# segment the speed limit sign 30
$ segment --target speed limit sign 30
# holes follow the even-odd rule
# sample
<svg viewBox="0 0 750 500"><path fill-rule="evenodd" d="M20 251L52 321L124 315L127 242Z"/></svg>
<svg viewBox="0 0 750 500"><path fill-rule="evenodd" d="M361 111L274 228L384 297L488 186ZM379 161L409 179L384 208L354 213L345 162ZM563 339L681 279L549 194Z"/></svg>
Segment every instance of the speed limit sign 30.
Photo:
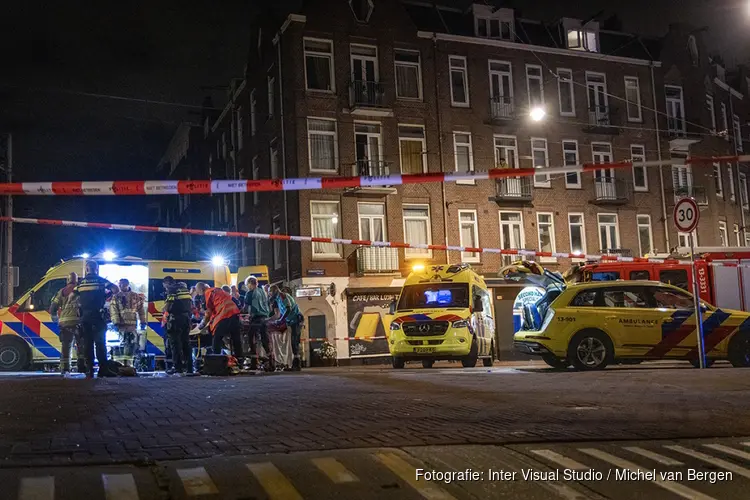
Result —
<svg viewBox="0 0 750 500"><path fill-rule="evenodd" d="M683 233L692 233L696 228L698 224L700 216L700 211L695 201L691 198L681 198L676 204L674 210L673 217L676 228Z"/></svg>

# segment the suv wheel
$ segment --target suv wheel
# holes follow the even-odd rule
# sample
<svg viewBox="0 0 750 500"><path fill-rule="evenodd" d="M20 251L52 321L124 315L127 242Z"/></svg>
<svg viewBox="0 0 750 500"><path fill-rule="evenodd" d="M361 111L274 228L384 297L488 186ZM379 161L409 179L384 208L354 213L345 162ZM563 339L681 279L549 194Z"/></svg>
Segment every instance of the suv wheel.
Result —
<svg viewBox="0 0 750 500"><path fill-rule="evenodd" d="M549 366L555 369L566 369L570 364L567 359L562 359L562 360L551 354L542 354L542 360Z"/></svg>
<svg viewBox="0 0 750 500"><path fill-rule="evenodd" d="M568 350L568 361L576 368L580 370L600 370L605 368L612 360L614 356L613 347L611 342L607 335L600 331L596 330L585 330L576 334L570 342Z"/></svg>

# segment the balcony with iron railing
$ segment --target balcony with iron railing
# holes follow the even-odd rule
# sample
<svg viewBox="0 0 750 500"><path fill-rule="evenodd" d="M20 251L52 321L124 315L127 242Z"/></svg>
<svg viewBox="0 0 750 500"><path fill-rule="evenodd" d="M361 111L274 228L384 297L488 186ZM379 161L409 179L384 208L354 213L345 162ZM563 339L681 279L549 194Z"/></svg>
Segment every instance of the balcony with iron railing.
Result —
<svg viewBox="0 0 750 500"><path fill-rule="evenodd" d="M623 179L602 177L594 179L594 197L590 202L598 205L623 205L627 203L631 196L632 192L632 187L631 183Z"/></svg>
<svg viewBox="0 0 750 500"><path fill-rule="evenodd" d="M399 253L397 248L379 247L358 247L355 251L353 256L356 261L356 273L360 276L374 274L396 274L400 273L399 260Z"/></svg>
<svg viewBox="0 0 750 500"><path fill-rule="evenodd" d="M390 175L391 166L391 162L378 161L374 160L357 160L352 166L351 175L355 177L361 176L372 177L376 178L368 180L373 185L365 185L355 188L346 188L345 194L383 194L388 195L397 193L396 188L383 179L376 179L379 177L385 177Z"/></svg>
<svg viewBox="0 0 750 500"><path fill-rule="evenodd" d="M385 176L390 175L390 162L371 160L357 160L354 165L352 175L355 176Z"/></svg>
<svg viewBox="0 0 750 500"><path fill-rule="evenodd" d="M499 202L522 203L528 203L532 201L533 193L532 184L532 177L509 177L495 180L495 196L488 199L491 201Z"/></svg>
<svg viewBox="0 0 750 500"><path fill-rule="evenodd" d="M508 96L494 96L490 98L490 115L492 120L509 120L515 118L515 112L513 98Z"/></svg>
<svg viewBox="0 0 750 500"><path fill-rule="evenodd" d="M379 82L371 81L355 80L350 83L350 106L354 109L365 108L369 109L374 108L387 108L388 104L386 100L385 86Z"/></svg>
<svg viewBox="0 0 750 500"><path fill-rule="evenodd" d="M705 186L700 185L696 185L693 175L689 173L687 175L682 174L679 179L673 179L671 184L665 187L666 201L671 206L681 199L686 197L693 198L698 205L708 205L708 192Z"/></svg>

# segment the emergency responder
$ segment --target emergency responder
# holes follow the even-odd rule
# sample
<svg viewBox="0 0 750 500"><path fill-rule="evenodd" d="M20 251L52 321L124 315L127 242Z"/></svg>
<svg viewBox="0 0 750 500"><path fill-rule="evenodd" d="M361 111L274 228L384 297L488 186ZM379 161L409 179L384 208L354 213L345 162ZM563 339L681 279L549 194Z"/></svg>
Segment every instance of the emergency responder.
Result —
<svg viewBox="0 0 750 500"><path fill-rule="evenodd" d="M193 367L192 354L189 337L191 328L192 298L185 284L176 282L173 277L168 276L163 279L163 285L167 293L167 297L164 305L163 312L167 317L166 324L167 335L171 346L173 367L168 373L187 374L193 374Z"/></svg>
<svg viewBox="0 0 750 500"><path fill-rule="evenodd" d="M142 335L146 329L146 318L145 301L143 295L131 290L129 280L124 278L118 281L119 292L110 300L110 312L111 320L118 332L122 350L124 364L132 367L133 359L140 344L136 330L139 325Z"/></svg>
<svg viewBox="0 0 750 500"><path fill-rule="evenodd" d="M78 296L73 292L78 282L78 276L74 272L69 274L66 285L56 294L52 301L50 311L52 318L58 322L61 347L61 358L60 369L63 376L70 372L70 353L73 340L75 342L78 360L77 365L77 372L84 373L84 349L80 334L80 305Z"/></svg>
<svg viewBox="0 0 750 500"><path fill-rule="evenodd" d="M276 285L270 286L270 300L275 303L278 308L280 317L276 322L284 321L291 330L291 348L293 356L293 363L291 369L295 371L301 371L301 363L299 353L301 334L300 330L302 319L298 306L295 300L288 291L283 291Z"/></svg>
<svg viewBox="0 0 750 500"><path fill-rule="evenodd" d="M89 260L85 264L86 275L73 290L79 297L81 316L81 334L85 349L87 378L93 378L94 372L94 353L96 349L96 357L99 363L98 377L112 377L117 375L108 368L107 353L105 339L105 333L107 327L105 305L106 301L116 289L115 285L98 275L99 267L97 261Z"/></svg>
<svg viewBox="0 0 750 500"><path fill-rule="evenodd" d="M273 365L272 352L269 345L269 339L266 324L270 314L268 298L263 288L259 286L257 278L253 276L250 276L245 280L248 290L245 295L244 300L250 319L250 343L252 355L251 365L251 369L257 369L258 365L257 344L257 339L259 335L264 349L271 362L269 368L273 371Z"/></svg>
<svg viewBox="0 0 750 500"><path fill-rule="evenodd" d="M224 344L224 338L228 336L231 342L233 353L242 367L243 357L239 315L240 311L232 299L231 295L218 288L211 288L203 282L196 284L196 292L205 297L206 314L198 328L203 329L207 323L213 336L212 348L213 354L220 354Z"/></svg>

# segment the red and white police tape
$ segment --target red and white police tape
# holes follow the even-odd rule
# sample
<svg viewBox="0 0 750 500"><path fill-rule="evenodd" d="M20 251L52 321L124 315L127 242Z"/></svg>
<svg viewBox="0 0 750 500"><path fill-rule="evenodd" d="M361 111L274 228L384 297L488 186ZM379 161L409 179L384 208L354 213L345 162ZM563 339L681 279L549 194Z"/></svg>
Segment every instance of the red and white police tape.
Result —
<svg viewBox="0 0 750 500"><path fill-rule="evenodd" d="M628 262L646 262L663 263L665 259L657 258L629 257L613 254L592 254L557 252L542 252L533 250L454 246L449 245L411 244L402 242L358 240L277 234L253 233L153 226L116 224L50 219L27 218L0 216L0 222L9 222L25 224L104 229L124 231L184 234L204 236L227 237L336 244L375 247L398 248L406 248L477 253L489 253L522 257L547 257ZM682 259L679 263L691 263Z"/></svg>
<svg viewBox="0 0 750 500"><path fill-rule="evenodd" d="M674 164L672 159L637 162L627 161L595 164L582 164L539 169L531 168L496 168L485 171L444 173L400 174L382 176L314 177L282 179L238 180L161 180L139 181L84 181L0 183L0 195L44 195L63 196L90 195L95 196L211 194L276 191L291 191L392 186L412 184L484 180L514 177L526 177L541 173L548 175L591 172L602 169L663 166ZM750 155L734 156L694 157L684 160L685 164L710 164L718 162L750 162Z"/></svg>

